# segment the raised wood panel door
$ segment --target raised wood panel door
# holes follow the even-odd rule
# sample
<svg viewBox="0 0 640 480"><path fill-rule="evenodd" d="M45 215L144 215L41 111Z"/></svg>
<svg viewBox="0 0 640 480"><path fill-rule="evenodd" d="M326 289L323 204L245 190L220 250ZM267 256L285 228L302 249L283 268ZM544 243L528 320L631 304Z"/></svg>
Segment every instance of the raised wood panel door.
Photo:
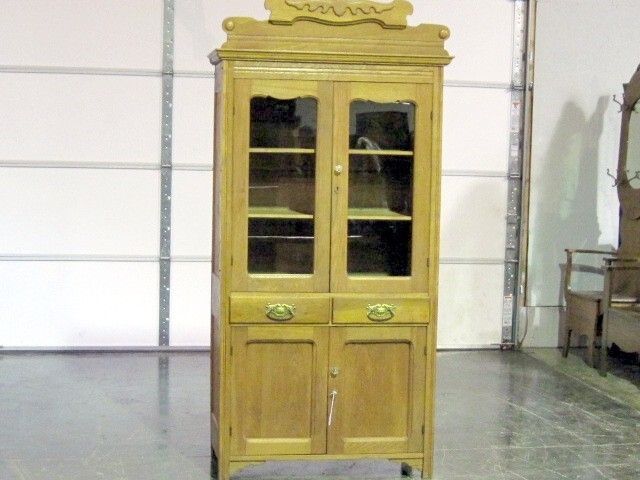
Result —
<svg viewBox="0 0 640 480"><path fill-rule="evenodd" d="M326 418L328 327L273 327L232 327L232 421L231 442L233 455L321 454L326 452Z"/></svg>
<svg viewBox="0 0 640 480"><path fill-rule="evenodd" d="M426 366L425 354L427 327L386 327L334 327L331 331L329 373L329 406L330 424L328 428L328 454L402 453L422 452Z"/></svg>

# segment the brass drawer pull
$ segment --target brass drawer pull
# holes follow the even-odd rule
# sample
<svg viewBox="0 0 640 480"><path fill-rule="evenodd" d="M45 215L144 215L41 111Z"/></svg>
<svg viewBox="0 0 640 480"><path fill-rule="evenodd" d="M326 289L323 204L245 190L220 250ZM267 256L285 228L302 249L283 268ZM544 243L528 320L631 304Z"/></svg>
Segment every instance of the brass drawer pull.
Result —
<svg viewBox="0 0 640 480"><path fill-rule="evenodd" d="M375 321L385 321L389 320L393 318L395 314L396 306L392 304L377 304L373 305L367 305L367 316L370 320Z"/></svg>
<svg viewBox="0 0 640 480"><path fill-rule="evenodd" d="M265 308L265 312L267 317L272 320L277 321L287 321L291 319L295 316L295 305L281 304L267 304Z"/></svg>

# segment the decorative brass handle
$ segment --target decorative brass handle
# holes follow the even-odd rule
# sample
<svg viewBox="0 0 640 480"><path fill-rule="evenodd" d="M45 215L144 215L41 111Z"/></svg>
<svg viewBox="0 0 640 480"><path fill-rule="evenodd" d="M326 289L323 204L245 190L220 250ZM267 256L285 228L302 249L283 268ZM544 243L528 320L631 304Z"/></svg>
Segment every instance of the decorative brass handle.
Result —
<svg viewBox="0 0 640 480"><path fill-rule="evenodd" d="M393 318L395 314L396 306L392 304L377 304L373 305L367 305L367 316L370 320L375 321L385 321L389 320Z"/></svg>
<svg viewBox="0 0 640 480"><path fill-rule="evenodd" d="M281 304L267 304L265 308L265 312L267 317L272 320L277 321L285 321L289 320L293 318L295 314L295 305Z"/></svg>

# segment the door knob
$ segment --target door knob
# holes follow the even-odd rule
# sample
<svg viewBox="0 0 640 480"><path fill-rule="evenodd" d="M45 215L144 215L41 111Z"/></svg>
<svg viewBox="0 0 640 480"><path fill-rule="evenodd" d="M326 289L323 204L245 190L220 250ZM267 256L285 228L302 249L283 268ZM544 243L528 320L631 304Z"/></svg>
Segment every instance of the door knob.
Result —
<svg viewBox="0 0 640 480"><path fill-rule="evenodd" d="M340 372L340 369L337 367L332 367L330 370L330 375L332 378L336 378Z"/></svg>
<svg viewBox="0 0 640 480"><path fill-rule="evenodd" d="M338 176L343 172L343 166L341 165L336 165L334 168L335 175Z"/></svg>

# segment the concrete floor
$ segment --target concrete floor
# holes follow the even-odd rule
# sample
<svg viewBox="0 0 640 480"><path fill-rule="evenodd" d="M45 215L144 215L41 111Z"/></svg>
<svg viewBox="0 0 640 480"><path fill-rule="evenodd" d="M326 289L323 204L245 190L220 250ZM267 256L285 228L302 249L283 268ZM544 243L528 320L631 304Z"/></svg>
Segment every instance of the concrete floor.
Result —
<svg viewBox="0 0 640 480"><path fill-rule="evenodd" d="M141 479L202 480L210 478L208 411L208 353L0 354L0 480L48 479ZM523 353L488 351L439 353L438 358L438 385L435 480L466 480L510 479L526 480L587 479L636 480L640 478L640 394L636 386L610 375L604 380L574 356L562 362L556 350ZM276 464L245 470L236 478L287 478L294 471L327 478L399 478L399 467L388 462L362 463L289 468Z"/></svg>

